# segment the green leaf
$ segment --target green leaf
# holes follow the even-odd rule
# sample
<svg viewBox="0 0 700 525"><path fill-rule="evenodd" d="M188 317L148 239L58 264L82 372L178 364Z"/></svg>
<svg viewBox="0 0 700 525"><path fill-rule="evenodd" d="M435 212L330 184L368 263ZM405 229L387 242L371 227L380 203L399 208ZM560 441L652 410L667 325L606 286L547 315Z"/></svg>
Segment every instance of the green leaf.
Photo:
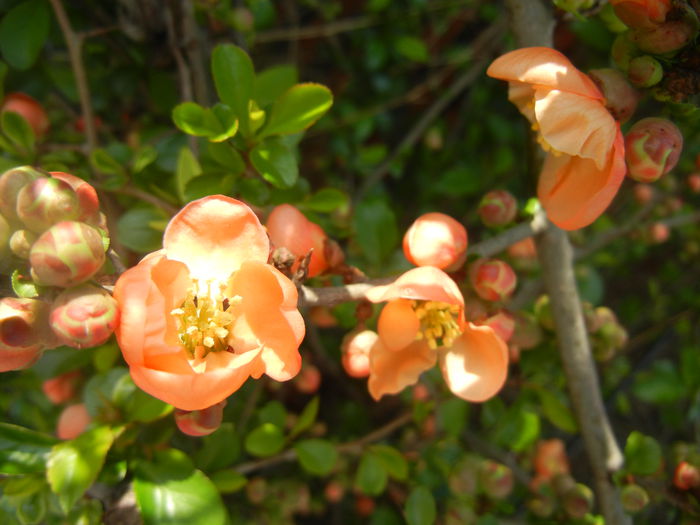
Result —
<svg viewBox="0 0 700 525"><path fill-rule="evenodd" d="M408 525L431 525L436 520L436 506L434 498L431 492L424 486L414 487L406 500L405 507L405 514Z"/></svg>
<svg viewBox="0 0 700 525"><path fill-rule="evenodd" d="M522 407L517 405L510 408L506 417L501 420L496 432L495 439L497 443L515 452L521 452L531 445L539 437L540 431L540 419L537 414Z"/></svg>
<svg viewBox="0 0 700 525"><path fill-rule="evenodd" d="M198 450L195 456L195 462L198 468L204 471L208 471L215 468L220 469L229 466L237 459L240 454L240 439L239 434L235 432L233 423L226 422L221 424L218 430L212 434L202 438L203 443L202 447Z"/></svg>
<svg viewBox="0 0 700 525"><path fill-rule="evenodd" d="M85 386L84 391L84 398L87 410L93 418L105 418L113 415L116 409L123 409L130 399L135 393L138 390L130 376L127 368L123 367L115 367L107 372L93 375Z"/></svg>
<svg viewBox="0 0 700 525"><path fill-rule="evenodd" d="M173 412L173 406L162 401L152 396L137 388L130 393L123 406L125 420L131 422L139 422L148 423L162 418Z"/></svg>
<svg viewBox="0 0 700 525"><path fill-rule="evenodd" d="M394 250L398 241L398 230L394 213L383 199L375 198L363 201L357 205L353 217L353 227L359 244L366 259L376 266L386 259Z"/></svg>
<svg viewBox="0 0 700 525"><path fill-rule="evenodd" d="M316 396L306 405L292 429L289 436L292 439L311 427L316 420L319 408L319 397Z"/></svg>
<svg viewBox="0 0 700 525"><path fill-rule="evenodd" d="M239 152L232 145L225 143L209 143L208 148L208 153L216 163L223 167L229 172L235 175L241 174L245 169L245 164Z"/></svg>
<svg viewBox="0 0 700 525"><path fill-rule="evenodd" d="M157 150L152 145L147 145L138 149L133 158L132 163L132 169L135 174L142 172L146 167L155 162L158 156Z"/></svg>
<svg viewBox="0 0 700 525"><path fill-rule="evenodd" d="M300 463L305 470L313 475L324 476L330 473L334 467L338 456L337 450L330 442L320 439L309 439L298 442L294 446Z"/></svg>
<svg viewBox="0 0 700 525"><path fill-rule="evenodd" d="M628 437L625 447L624 453L626 470L635 475L650 475L655 473L660 469L662 461L662 453L661 448L657 441L651 436L647 436L637 431L632 431Z"/></svg>
<svg viewBox="0 0 700 525"><path fill-rule="evenodd" d="M281 188L288 188L294 185L298 177L298 167L296 158L293 152L282 142L276 139L268 139L257 145L250 153L250 159L257 172L266 180L275 186Z"/></svg>
<svg viewBox="0 0 700 525"><path fill-rule="evenodd" d="M284 428L287 417L287 412L284 404L279 401L273 400L267 403L257 411L257 416L260 423L270 423L280 428Z"/></svg>
<svg viewBox="0 0 700 525"><path fill-rule="evenodd" d="M184 202L190 202L209 195L220 194L228 194L234 189L236 176L232 175L224 175L211 173L211 174L197 176L187 182L184 194Z"/></svg>
<svg viewBox="0 0 700 525"><path fill-rule="evenodd" d="M388 480L388 473L382 460L375 454L370 451L366 451L363 455L356 473L355 480L355 486L367 495L380 495L384 490Z"/></svg>
<svg viewBox="0 0 700 525"><path fill-rule="evenodd" d="M222 470L215 472L211 475L211 480L214 484L219 492L223 494L233 493L238 491L246 485L248 481L245 476L232 469L225 470Z"/></svg>
<svg viewBox="0 0 700 525"><path fill-rule="evenodd" d="M224 44L216 47L212 54L212 72L218 95L222 102L232 108L239 120L242 134L247 138L250 134L249 102L252 96L255 75L253 63L247 53L237 46L230 44Z"/></svg>
<svg viewBox="0 0 700 525"><path fill-rule="evenodd" d="M422 39L412 36L405 35L396 39L394 45L397 52L410 60L417 62L426 62L428 59L428 51L426 46Z"/></svg>
<svg viewBox="0 0 700 525"><path fill-rule="evenodd" d="M370 447L371 452L380 460L388 473L391 477L400 481L405 481L408 476L408 463L402 454L396 449L387 445L374 445Z"/></svg>
<svg viewBox="0 0 700 525"><path fill-rule="evenodd" d="M91 152L89 160L92 167L97 171L108 175L112 175L113 179L110 183L110 189L114 189L119 187L127 182L126 172L121 162L117 160L106 150L102 148L97 148Z"/></svg>
<svg viewBox="0 0 700 525"><path fill-rule="evenodd" d="M267 124L261 129L260 138L278 134L291 134L307 129L327 112L333 102L332 92L323 85L311 83L295 85L284 93L276 100L271 109Z"/></svg>
<svg viewBox="0 0 700 525"><path fill-rule="evenodd" d="M185 188L188 182L202 173L199 163L194 155L188 147L182 147L179 152L175 176L175 182L177 193L181 201L185 203Z"/></svg>
<svg viewBox="0 0 700 525"><path fill-rule="evenodd" d="M62 509L66 514L96 479L102 467L107 453L112 445L114 438L111 428L106 427L97 427L82 434L73 440L60 443L54 446L48 459L47 470L47 477L52 490L57 496Z"/></svg>
<svg viewBox="0 0 700 525"><path fill-rule="evenodd" d="M259 106L263 107L273 102L287 90L295 85L298 81L298 72L295 66L289 65L272 66L257 74L254 84L254 99Z"/></svg>
<svg viewBox="0 0 700 525"><path fill-rule="evenodd" d="M542 404L542 410L546 418L553 424L564 431L572 434L577 432L578 427L575 419L568 404L564 403L559 397L549 390L539 389L537 392Z"/></svg>
<svg viewBox="0 0 700 525"><path fill-rule="evenodd" d="M178 450L171 449L157 452L154 462L139 461L136 465L136 471L133 485L138 507L145 525L225 525L228 521L227 513L214 483L200 471L195 469L185 454Z"/></svg>
<svg viewBox="0 0 700 525"><path fill-rule="evenodd" d="M177 127L186 133L200 137L205 137L214 142L220 142L234 136L238 127L238 121L234 112L229 106L222 104L217 104L211 109L203 107L193 102L185 102L177 106L173 109L172 116L173 120Z"/></svg>
<svg viewBox="0 0 700 525"><path fill-rule="evenodd" d="M281 429L272 423L264 423L250 432L246 437L244 446L247 452L254 456L265 457L273 455L281 451L284 447L285 439Z"/></svg>
<svg viewBox="0 0 700 525"><path fill-rule="evenodd" d="M2 130L9 139L26 153L30 154L33 152L35 139L33 130L24 117L19 114L12 111L4 111L1 116Z"/></svg>
<svg viewBox="0 0 700 525"><path fill-rule="evenodd" d="M35 62L48 36L50 19L49 6L45 0L28 0L17 5L8 12L0 23L0 49L5 59L12 67L22 70L30 68Z"/></svg>
<svg viewBox="0 0 700 525"><path fill-rule="evenodd" d="M437 420L439 427L443 429L448 436L455 438L461 433L467 423L467 419L469 404L460 398L454 397L437 404L436 409Z"/></svg>
<svg viewBox="0 0 700 525"><path fill-rule="evenodd" d="M0 100L4 99L4 92L5 94L4 85L5 79L9 68L8 67L6 63L2 61L0 61Z"/></svg>
<svg viewBox="0 0 700 525"><path fill-rule="evenodd" d="M167 220L167 216L161 211L153 207L147 206L145 207L133 208L122 214L117 223L117 235L121 244L130 249L136 252L143 253L154 251L162 247L162 231L155 230L151 225L157 221Z"/></svg>
<svg viewBox="0 0 700 525"><path fill-rule="evenodd" d="M349 198L347 194L334 188L323 188L309 197L303 204L304 207L310 210L323 213L329 213L335 211L348 205L349 201Z"/></svg>
<svg viewBox="0 0 700 525"><path fill-rule="evenodd" d="M667 404L677 402L688 394L680 373L676 365L672 362L668 360L662 359L655 362L650 369L639 373L635 379L634 385L632 389L636 397L648 403L661 404Z"/></svg>
<svg viewBox="0 0 700 525"><path fill-rule="evenodd" d="M14 270L11 275L11 283L14 293L21 298L30 298L37 297L39 294L37 286L33 281L22 277L22 275L18 270Z"/></svg>
<svg viewBox="0 0 700 525"><path fill-rule="evenodd" d="M0 473L7 474L27 474L44 472L47 459L51 451L51 447L59 441L55 438L17 425L0 422Z"/></svg>

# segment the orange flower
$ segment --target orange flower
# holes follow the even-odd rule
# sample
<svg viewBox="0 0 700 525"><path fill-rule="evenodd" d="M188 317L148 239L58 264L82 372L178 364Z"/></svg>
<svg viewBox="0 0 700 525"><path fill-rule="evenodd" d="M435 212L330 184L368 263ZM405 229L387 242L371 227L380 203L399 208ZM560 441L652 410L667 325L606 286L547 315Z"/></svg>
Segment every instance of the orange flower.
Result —
<svg viewBox="0 0 700 525"><path fill-rule="evenodd" d="M171 220L164 234L163 249L148 255L136 266L126 271L115 284L114 295L121 309L121 320L115 334L134 381L144 391L183 410L201 410L220 402L238 389L249 376L257 378L264 373L279 381L291 379L298 373L301 363L298 347L305 333L303 320L297 309L297 292L293 283L268 263L269 242L264 229L253 212L244 203L218 194L189 203Z"/></svg>
<svg viewBox="0 0 700 525"><path fill-rule="evenodd" d="M447 274L435 267L424 266L407 271L391 284L373 288L366 295L371 302L388 302L380 314L378 325L379 339L370 352L370 375L368 385L370 393L377 400L384 395L400 392L405 387L416 383L421 373L435 365L438 360L445 381L452 392L465 400L477 402L484 401L497 393L505 381L508 366L507 347L490 327L476 326L464 320L464 300L458 287Z"/></svg>
<svg viewBox="0 0 700 525"><path fill-rule="evenodd" d="M538 184L538 196L551 221L563 229L574 230L592 223L609 206L625 176L624 141L619 125L605 107L605 100L600 91L589 77L574 67L566 57L557 51L543 46L515 50L496 59L487 70L487 75L509 81L509 99L532 124L533 129L538 132L538 140L547 153Z"/></svg>

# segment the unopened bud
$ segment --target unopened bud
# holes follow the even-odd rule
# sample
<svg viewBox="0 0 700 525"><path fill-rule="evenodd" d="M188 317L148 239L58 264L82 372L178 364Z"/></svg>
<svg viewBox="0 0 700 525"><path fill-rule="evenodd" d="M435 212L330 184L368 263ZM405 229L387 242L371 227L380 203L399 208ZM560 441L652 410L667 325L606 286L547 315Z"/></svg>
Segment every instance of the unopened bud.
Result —
<svg viewBox="0 0 700 525"><path fill-rule="evenodd" d="M688 176L686 182L688 186L693 193L700 193L700 173L693 173Z"/></svg>
<svg viewBox="0 0 700 525"><path fill-rule="evenodd" d="M538 494L528 501L527 506L531 513L540 518L548 518L552 516L555 510L556 504L554 498L543 494Z"/></svg>
<svg viewBox="0 0 700 525"><path fill-rule="evenodd" d="M621 490L620 496L622 505L625 511L633 514L639 512L645 508L649 502L649 496L646 490L642 487L633 483L624 486Z"/></svg>
<svg viewBox="0 0 700 525"><path fill-rule="evenodd" d="M28 259L32 245L37 240L37 234L26 229L15 230L9 240L9 246L11 251L18 257L24 259Z"/></svg>
<svg viewBox="0 0 700 525"><path fill-rule="evenodd" d="M475 323L475 324L490 327L496 334L499 337L505 342L509 342L513 334L515 326L515 320L511 312L502 309L484 320Z"/></svg>
<svg viewBox="0 0 700 525"><path fill-rule="evenodd" d="M645 29L643 28L633 30L630 36L630 40L642 51L650 54L661 55L675 52L686 46L695 36L697 29L694 24L686 20L675 20L665 22L654 27Z"/></svg>
<svg viewBox="0 0 700 525"><path fill-rule="evenodd" d="M634 185L633 190L633 195L635 199L638 203L643 205L646 204L652 200L654 196L654 190L652 186L648 184L644 183L639 183Z"/></svg>
<svg viewBox="0 0 700 525"><path fill-rule="evenodd" d="M47 304L40 300L25 298L5 297L0 300L0 371L5 371L26 368L36 361L45 347L51 345L51 339L47 329L48 308Z"/></svg>
<svg viewBox="0 0 700 525"><path fill-rule="evenodd" d="M76 386L80 381L82 376L80 370L75 370L61 374L53 378L46 380L42 383L42 391L51 402L55 404L60 404L72 399L77 395Z"/></svg>
<svg viewBox="0 0 700 525"><path fill-rule="evenodd" d="M38 284L63 287L70 287L81 283L89 279L101 268L105 261L105 252L101 234L94 228L85 223L74 221L63 221L56 224L43 233L33 245L30 254L30 261L32 269L32 275Z"/></svg>
<svg viewBox="0 0 700 525"><path fill-rule="evenodd" d="M83 284L78 286L65 290L57 296L52 305L49 320L50 327L62 344L76 348L89 348L97 346L105 342L111 335L119 322L119 309L116 301L105 289L89 284Z"/></svg>
<svg viewBox="0 0 700 525"><path fill-rule="evenodd" d="M76 438L86 430L92 419L88 412L86 405L82 403L67 406L61 413L58 420L56 432L58 438L64 440L68 440Z"/></svg>
<svg viewBox="0 0 700 525"><path fill-rule="evenodd" d="M68 183L58 179L43 177L24 186L20 191L17 197L17 214L28 229L37 233L41 233L56 223L60 221L77 219L80 213L78 196Z"/></svg>
<svg viewBox="0 0 700 525"><path fill-rule="evenodd" d="M514 220L517 213L517 202L514 196L510 192L503 190L494 190L487 193L480 202L478 209L478 213L482 221L485 225L490 227L503 226L508 224Z"/></svg>
<svg viewBox="0 0 700 525"><path fill-rule="evenodd" d="M341 344L342 356L341 360L343 367L348 375L355 378L363 378L369 376L370 370L370 352L375 343L378 341L378 334L371 330L364 330L359 332L351 332L345 336Z"/></svg>
<svg viewBox="0 0 700 525"><path fill-rule="evenodd" d="M322 306L316 306L309 309L309 314L308 316L310 321L317 326L323 328L328 328L338 326L338 321L328 307Z"/></svg>
<svg viewBox="0 0 700 525"><path fill-rule="evenodd" d="M538 476L545 480L550 480L556 477L570 472L568 459L564 442L560 439L554 438L552 439L539 441L537 445L533 462L534 469Z"/></svg>
<svg viewBox="0 0 700 525"><path fill-rule="evenodd" d="M629 67L627 72L629 80L636 86L645 88L654 86L659 83L663 77L663 67L659 61L648 55L644 55L630 60Z"/></svg>
<svg viewBox="0 0 700 525"><path fill-rule="evenodd" d="M653 182L676 166L683 146L683 137L679 129L670 121L660 118L645 118L635 123L625 137L625 153L629 176L640 182Z"/></svg>
<svg viewBox="0 0 700 525"><path fill-rule="evenodd" d="M375 503L373 499L363 494L357 494L355 501L355 511L358 516L363 517L368 517L372 515L374 511L375 507Z"/></svg>
<svg viewBox="0 0 700 525"><path fill-rule="evenodd" d="M293 384L299 392L306 394L312 394L317 392L321 383L321 374L318 368L311 364L304 363L299 373L293 378Z"/></svg>
<svg viewBox="0 0 700 525"><path fill-rule="evenodd" d="M514 268L525 271L529 271L535 269L538 264L536 246L532 237L528 237L509 246L507 250L507 253L511 259Z"/></svg>
<svg viewBox="0 0 700 525"><path fill-rule="evenodd" d="M324 495L326 500L330 503L339 503L343 498L345 490L342 484L338 481L332 480L325 486L324 491Z"/></svg>
<svg viewBox="0 0 700 525"><path fill-rule="evenodd" d="M217 430L221 424L223 415L223 411L228 401L224 400L216 404L201 410L188 411L175 408L174 417L179 430L185 434L197 437L209 435Z"/></svg>
<svg viewBox="0 0 700 525"><path fill-rule="evenodd" d="M100 205L97 193L93 186L84 180L71 174L62 172L50 172L51 177L66 182L77 193L80 211L77 220L85 222L97 226L100 222Z"/></svg>
<svg viewBox="0 0 700 525"><path fill-rule="evenodd" d="M403 239L403 248L404 254L409 261L418 266L434 266L442 269L455 270L465 261L468 242L467 231L463 225L448 215L437 212L430 212L422 215L416 219L406 232Z"/></svg>
<svg viewBox="0 0 700 525"><path fill-rule="evenodd" d="M249 480L245 488L246 496L250 503L257 505L263 502L266 498L268 491L267 483L265 479L261 477L254 477Z"/></svg>
<svg viewBox="0 0 700 525"><path fill-rule="evenodd" d="M0 256L5 255L10 245L9 241L13 233L12 228L7 220L0 213Z"/></svg>
<svg viewBox="0 0 700 525"><path fill-rule="evenodd" d="M628 32L618 35L613 42L611 49L611 57L616 66L621 70L626 72L632 59L639 54L637 47L631 42L630 38L631 32Z"/></svg>
<svg viewBox="0 0 700 525"><path fill-rule="evenodd" d="M450 490L454 495L468 497L476 494L478 486L478 473L481 465L482 459L475 455L465 455L453 467L447 479Z"/></svg>
<svg viewBox="0 0 700 525"><path fill-rule="evenodd" d="M508 299L516 287L517 279L515 273L509 265L503 261L495 259L481 259L473 263L469 271L470 281L477 294L482 298L488 301L503 301Z"/></svg>
<svg viewBox="0 0 700 525"><path fill-rule="evenodd" d="M506 498L512 491L514 483L514 479L513 474L510 468L502 464L492 460L483 460L479 469L479 482L481 487L485 494L491 498L499 500Z"/></svg>
<svg viewBox="0 0 700 525"><path fill-rule="evenodd" d="M653 222L647 229L645 237L647 238L650 243L657 244L661 244L665 242L669 239L670 235L670 228L665 224L661 222Z"/></svg>
<svg viewBox="0 0 700 525"><path fill-rule="evenodd" d="M609 0L612 6L616 15L630 28L652 28L665 21L667 14L671 7L670 0L648 0L644 1L634 0Z"/></svg>
<svg viewBox="0 0 700 525"><path fill-rule="evenodd" d="M589 75L600 89L605 98L605 107L608 109L615 119L623 123L630 119L636 110L640 95L638 91L633 88L623 73L615 69L609 68L590 70Z"/></svg>
<svg viewBox="0 0 700 525"><path fill-rule="evenodd" d="M700 487L700 471L696 466L686 461L683 461L678 464L674 472L673 483L679 490L688 490Z"/></svg>
<svg viewBox="0 0 700 525"><path fill-rule="evenodd" d="M578 519L582 519L592 510L594 499L593 493L590 488L585 485L577 482L573 487L564 494L562 500L562 505L565 511L571 518Z"/></svg>
<svg viewBox="0 0 700 525"><path fill-rule="evenodd" d="M7 111L13 112L18 114L26 120L34 133L35 137L40 138L47 132L50 125L50 122L45 110L39 102L32 97L24 93L16 92L6 94L0 109L0 113Z"/></svg>
<svg viewBox="0 0 700 525"><path fill-rule="evenodd" d="M21 189L27 184L39 178L44 177L43 173L29 166L22 166L5 171L0 177L0 213L10 222L18 222L19 218L16 213L17 203L17 196Z"/></svg>

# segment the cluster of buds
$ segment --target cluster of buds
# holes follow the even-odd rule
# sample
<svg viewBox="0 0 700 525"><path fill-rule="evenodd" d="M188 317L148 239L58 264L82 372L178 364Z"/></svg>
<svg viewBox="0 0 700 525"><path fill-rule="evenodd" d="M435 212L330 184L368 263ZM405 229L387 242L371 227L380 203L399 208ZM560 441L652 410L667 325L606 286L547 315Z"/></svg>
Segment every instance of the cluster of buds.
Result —
<svg viewBox="0 0 700 525"><path fill-rule="evenodd" d="M628 340L628 335L625 329L619 322L615 314L610 308L603 306L597 307L594 309L589 306L583 305L586 312L586 322L592 345L594 357L599 361L603 362L608 361L614 357L618 351L624 348Z"/></svg>
<svg viewBox="0 0 700 525"><path fill-rule="evenodd" d="M100 212L97 194L92 186L78 177L62 172L47 173L26 166L12 169L0 175L0 252L3 262L2 273L13 273L13 279L28 285L31 292L21 293L30 297L0 299L0 352L0 371L11 370L29 366L45 349L63 345L81 348L96 346L106 341L118 323L118 310L115 301L107 291L88 282L101 270L106 260L105 251L109 241L104 218Z"/></svg>

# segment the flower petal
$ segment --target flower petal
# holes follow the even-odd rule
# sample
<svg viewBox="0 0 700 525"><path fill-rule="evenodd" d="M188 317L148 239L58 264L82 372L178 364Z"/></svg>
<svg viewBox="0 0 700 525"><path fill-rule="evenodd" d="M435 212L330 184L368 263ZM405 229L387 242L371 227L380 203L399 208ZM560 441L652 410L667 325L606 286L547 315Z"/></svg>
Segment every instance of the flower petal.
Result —
<svg viewBox="0 0 700 525"><path fill-rule="evenodd" d="M186 264L194 278L206 280L214 279L223 281L246 260L266 262L269 255L269 241L264 229L256 216L248 206L237 200L221 195L203 197L188 204L172 218L165 231L163 245L169 259L180 261Z"/></svg>
<svg viewBox="0 0 700 525"><path fill-rule="evenodd" d="M484 326L478 326L468 323L464 328L462 336L455 341L453 346L442 351L440 357L440 365L445 382L453 393L460 398L473 402L482 402L494 396L502 387L507 376L508 364L508 351L506 345L495 333L491 328Z"/></svg>
<svg viewBox="0 0 700 525"><path fill-rule="evenodd" d="M445 272L437 268L429 266L422 266L408 271L403 274L392 283L387 285L377 286L368 291L366 295L369 300L376 303L399 298L419 300L425 300L442 302L450 304L457 304L463 306L464 300L458 286Z"/></svg>
<svg viewBox="0 0 700 525"><path fill-rule="evenodd" d="M624 155L624 143L622 135L618 128L612 151L603 169L598 169L592 160L576 157L548 155L543 166L538 185L538 196L551 221L562 229L572 230L584 227L591 223L603 213L614 197L623 181L626 170Z"/></svg>
<svg viewBox="0 0 700 525"><path fill-rule="evenodd" d="M368 382L368 388L371 395L376 401L386 394L394 394L402 391L405 387L416 383L421 374L435 365L436 361L436 351L430 349L425 341L417 341L400 351L393 351L386 348L380 340L370 349L370 374Z"/></svg>
<svg viewBox="0 0 700 525"><path fill-rule="evenodd" d="M600 100L604 98L600 91L591 79L579 70L561 53L553 49L545 47L531 47L514 50L496 59L487 70L487 75L496 78L512 82L518 82L565 91Z"/></svg>
<svg viewBox="0 0 700 525"><path fill-rule="evenodd" d="M381 311L378 321L377 330L384 346L390 350L399 351L414 342L420 328L420 322L414 310L410 300L404 299L395 299L388 302Z"/></svg>

